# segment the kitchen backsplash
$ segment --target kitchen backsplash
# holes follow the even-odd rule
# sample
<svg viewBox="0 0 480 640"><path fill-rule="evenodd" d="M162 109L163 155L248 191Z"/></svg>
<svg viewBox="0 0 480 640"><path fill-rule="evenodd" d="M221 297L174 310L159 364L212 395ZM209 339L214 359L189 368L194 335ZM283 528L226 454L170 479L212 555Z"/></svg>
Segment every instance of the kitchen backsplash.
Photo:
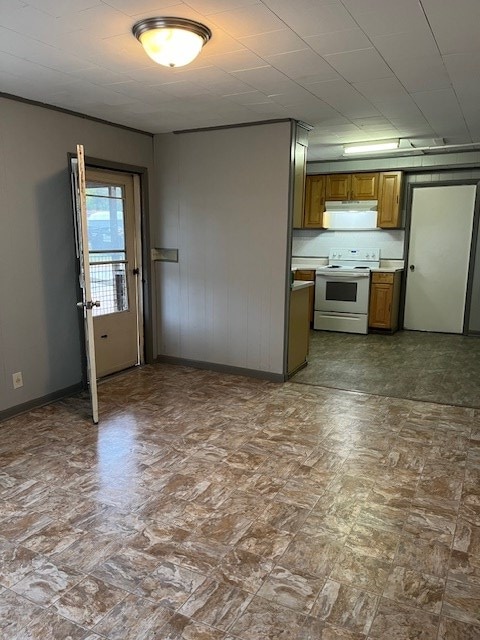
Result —
<svg viewBox="0 0 480 640"><path fill-rule="evenodd" d="M403 230L334 231L293 230L292 257L327 257L331 247L340 248L380 248L380 255L382 259L402 260L404 256L404 242L405 232Z"/></svg>

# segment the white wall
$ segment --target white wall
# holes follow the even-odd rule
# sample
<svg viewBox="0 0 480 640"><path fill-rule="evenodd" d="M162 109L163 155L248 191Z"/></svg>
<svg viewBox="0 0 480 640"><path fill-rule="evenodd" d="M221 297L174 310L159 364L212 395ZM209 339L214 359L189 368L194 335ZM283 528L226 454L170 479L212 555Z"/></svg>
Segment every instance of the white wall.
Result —
<svg viewBox="0 0 480 640"><path fill-rule="evenodd" d="M67 154L75 151L76 143L83 143L88 156L129 164L151 167L153 159L152 137L48 109L0 97L0 411L58 392L81 382L80 338L76 294L76 278L69 173L67 169ZM12 389L12 372L23 371L24 387L17 390Z"/></svg>
<svg viewBox="0 0 480 640"><path fill-rule="evenodd" d="M155 136L156 175L158 182L153 243L157 247L179 248L179 263L156 263L158 335L158 355L174 357L278 374L283 372L285 287L287 253L291 124L286 122L209 131Z"/></svg>
<svg viewBox="0 0 480 640"><path fill-rule="evenodd" d="M328 257L330 248L380 248L380 255L382 259L403 259L404 247L404 229L399 230L343 231L335 231L293 230L292 255L296 257Z"/></svg>

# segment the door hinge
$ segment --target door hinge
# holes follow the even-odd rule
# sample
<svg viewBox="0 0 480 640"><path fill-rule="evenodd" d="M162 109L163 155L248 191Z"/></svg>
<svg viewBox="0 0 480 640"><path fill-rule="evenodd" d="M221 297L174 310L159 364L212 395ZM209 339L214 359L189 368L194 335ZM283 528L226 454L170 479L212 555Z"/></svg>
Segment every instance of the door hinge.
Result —
<svg viewBox="0 0 480 640"><path fill-rule="evenodd" d="M137 267L132 270L133 275L139 275L140 273L140 269Z"/></svg>

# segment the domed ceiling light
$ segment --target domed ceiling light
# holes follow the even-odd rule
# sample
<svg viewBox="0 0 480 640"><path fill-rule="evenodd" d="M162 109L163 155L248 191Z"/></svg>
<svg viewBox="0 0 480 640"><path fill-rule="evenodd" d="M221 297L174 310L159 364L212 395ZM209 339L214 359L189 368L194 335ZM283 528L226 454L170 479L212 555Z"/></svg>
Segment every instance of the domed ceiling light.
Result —
<svg viewBox="0 0 480 640"><path fill-rule="evenodd" d="M212 38L212 31L204 25L189 19L169 17L143 19L136 23L132 29L133 34L141 43L149 57L157 63L169 67L180 67L188 64L196 58L204 45Z"/></svg>

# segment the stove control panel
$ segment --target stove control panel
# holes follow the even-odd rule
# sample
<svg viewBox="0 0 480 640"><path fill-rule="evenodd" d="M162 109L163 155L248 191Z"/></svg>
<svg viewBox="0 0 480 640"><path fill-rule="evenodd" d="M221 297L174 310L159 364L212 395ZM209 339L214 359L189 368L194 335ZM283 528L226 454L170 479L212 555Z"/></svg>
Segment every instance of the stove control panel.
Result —
<svg viewBox="0 0 480 640"><path fill-rule="evenodd" d="M331 249L329 253L329 260L367 261L380 261L380 249L376 248L364 249L346 249L342 248L340 249Z"/></svg>

